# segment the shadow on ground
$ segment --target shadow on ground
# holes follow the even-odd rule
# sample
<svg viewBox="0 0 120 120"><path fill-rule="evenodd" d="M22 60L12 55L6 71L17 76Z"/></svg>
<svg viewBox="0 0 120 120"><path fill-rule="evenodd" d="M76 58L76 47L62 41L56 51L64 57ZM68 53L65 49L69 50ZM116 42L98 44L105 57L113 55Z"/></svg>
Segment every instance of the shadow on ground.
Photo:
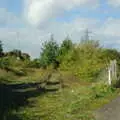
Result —
<svg viewBox="0 0 120 120"><path fill-rule="evenodd" d="M22 120L22 118L19 118L21 117L14 114L10 112L14 110L18 111L17 110L21 107L23 107L30 104L28 101L28 99L32 97L36 97L41 95L47 92L49 92L49 91L43 88L39 87L40 85L40 83L36 83L22 84L10 84L4 83L6 84L0 83L0 120Z"/></svg>

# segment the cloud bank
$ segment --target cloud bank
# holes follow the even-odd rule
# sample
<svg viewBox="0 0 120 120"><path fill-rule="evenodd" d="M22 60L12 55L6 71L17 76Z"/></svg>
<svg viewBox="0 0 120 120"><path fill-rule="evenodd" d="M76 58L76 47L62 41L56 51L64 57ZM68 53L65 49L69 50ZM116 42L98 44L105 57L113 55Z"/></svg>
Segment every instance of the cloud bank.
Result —
<svg viewBox="0 0 120 120"><path fill-rule="evenodd" d="M93 8L97 6L99 2L97 1L99 0L25 0L24 3L25 5L24 14L26 18L29 23L35 26L38 26L44 24L46 22L50 21L54 18L60 15L65 11L69 11L78 7L88 6L85 8L89 7L87 8Z"/></svg>

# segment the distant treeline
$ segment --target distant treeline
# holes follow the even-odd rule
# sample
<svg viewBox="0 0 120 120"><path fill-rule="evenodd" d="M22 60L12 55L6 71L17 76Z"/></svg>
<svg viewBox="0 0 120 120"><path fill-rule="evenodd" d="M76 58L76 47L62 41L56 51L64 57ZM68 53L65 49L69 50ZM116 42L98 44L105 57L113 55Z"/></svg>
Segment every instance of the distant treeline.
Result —
<svg viewBox="0 0 120 120"><path fill-rule="evenodd" d="M44 43L42 46L42 51L41 49L40 57L33 60L30 59L30 55L26 53L23 53L19 50L15 50L5 53L3 52L2 43L1 41L0 44L0 67L3 68L5 67L3 66L12 66L32 68L41 68L45 69L49 68L56 69L64 71L69 71L78 76L82 79L87 80L94 80L99 74L102 69L106 67L110 60L116 59L118 63L119 66L120 62L120 54L116 49L112 49L104 48L100 46L99 41L93 40L81 40L81 42L76 44L72 42L72 40L68 37L67 36L60 45L55 41L53 36L51 36L50 40L45 42Z"/></svg>

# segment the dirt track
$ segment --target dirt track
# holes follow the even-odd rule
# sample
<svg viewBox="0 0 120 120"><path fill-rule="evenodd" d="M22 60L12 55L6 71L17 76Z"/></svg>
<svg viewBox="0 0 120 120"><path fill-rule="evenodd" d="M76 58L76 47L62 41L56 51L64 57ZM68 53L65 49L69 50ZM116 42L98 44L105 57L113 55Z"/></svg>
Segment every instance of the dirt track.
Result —
<svg viewBox="0 0 120 120"><path fill-rule="evenodd" d="M98 112L95 113L96 119L97 120L120 120L120 96L118 97L108 104L106 105L102 108L96 111Z"/></svg>

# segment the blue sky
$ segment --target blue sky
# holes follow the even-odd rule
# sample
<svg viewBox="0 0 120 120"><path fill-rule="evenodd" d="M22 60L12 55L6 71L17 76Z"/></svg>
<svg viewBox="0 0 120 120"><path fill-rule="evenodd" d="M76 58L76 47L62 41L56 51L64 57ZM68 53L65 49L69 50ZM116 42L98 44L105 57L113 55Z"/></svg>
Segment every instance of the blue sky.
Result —
<svg viewBox="0 0 120 120"><path fill-rule="evenodd" d="M99 41L106 46L119 49L120 39L120 0L60 0L62 1L54 0L4 0L0 0L0 38L3 42L5 51L14 49L18 47L19 46L22 51L27 52L34 57L38 57L40 52L41 44L44 41L49 39L50 35L50 34L54 34L55 38L58 42L61 42L68 34L72 38L73 42L78 42L83 34L84 30L88 28L91 32L92 30L94 34L92 38L93 39L101 40ZM18 40L20 41L20 45L18 45Z"/></svg>
<svg viewBox="0 0 120 120"><path fill-rule="evenodd" d="M1 8L5 8L10 12L11 12L16 15L21 15L23 7L23 0L1 0L0 4L1 2L0 6Z"/></svg>

